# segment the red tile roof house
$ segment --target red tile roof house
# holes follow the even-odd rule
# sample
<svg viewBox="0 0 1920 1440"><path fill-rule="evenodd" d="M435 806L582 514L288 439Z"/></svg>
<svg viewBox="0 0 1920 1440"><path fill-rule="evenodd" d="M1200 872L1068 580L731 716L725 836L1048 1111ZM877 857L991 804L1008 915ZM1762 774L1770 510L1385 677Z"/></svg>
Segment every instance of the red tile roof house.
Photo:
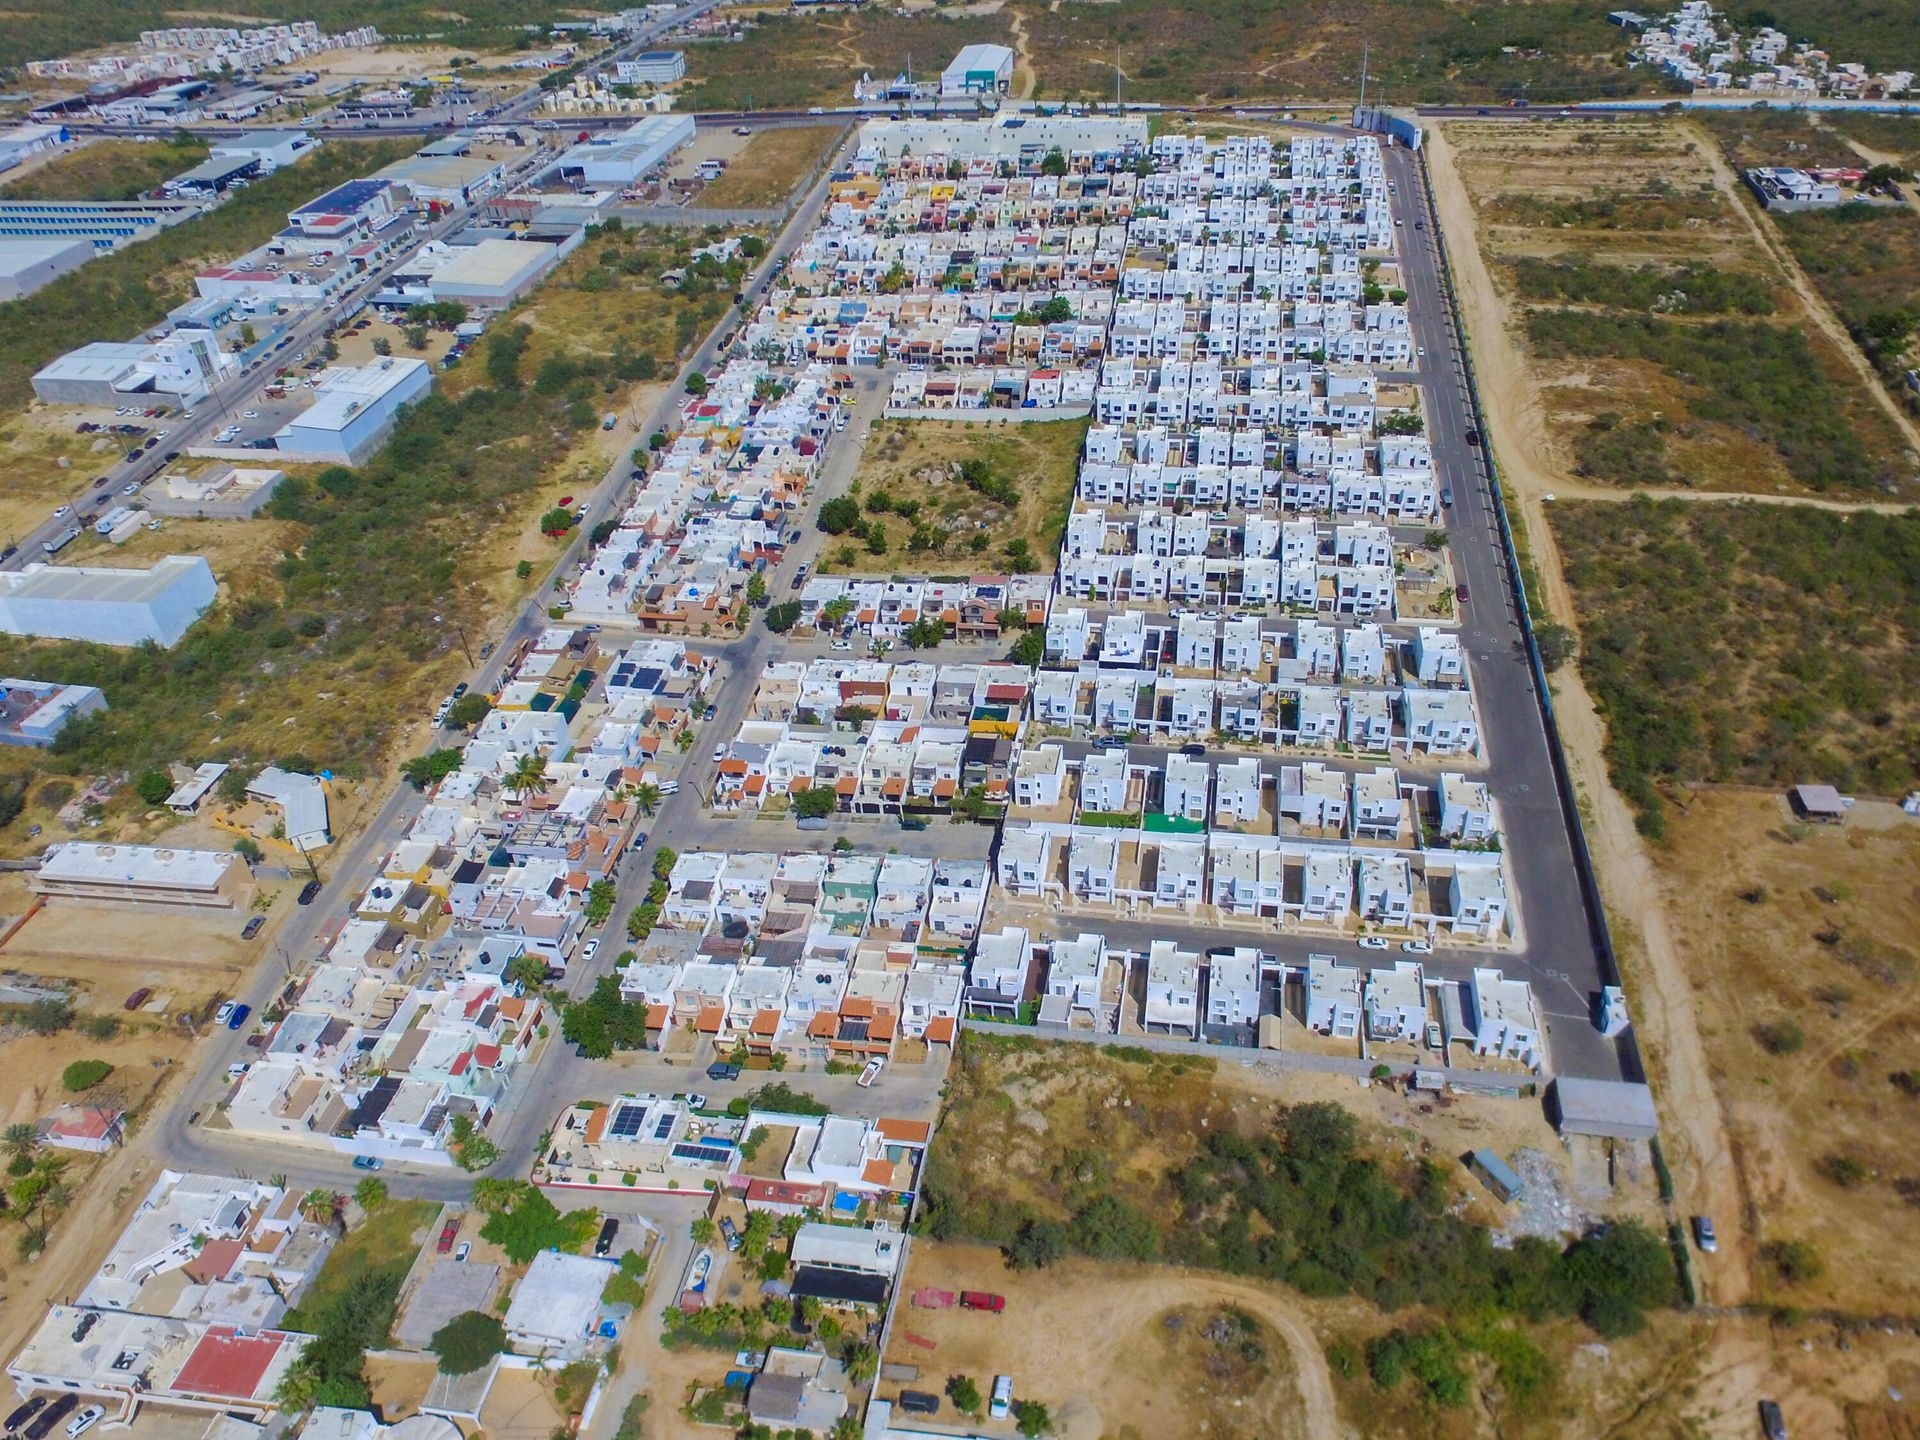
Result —
<svg viewBox="0 0 1920 1440"><path fill-rule="evenodd" d="M103 1153L122 1141L124 1111L116 1108L85 1106L65 1108L48 1123L43 1143L59 1148L95 1153Z"/></svg>

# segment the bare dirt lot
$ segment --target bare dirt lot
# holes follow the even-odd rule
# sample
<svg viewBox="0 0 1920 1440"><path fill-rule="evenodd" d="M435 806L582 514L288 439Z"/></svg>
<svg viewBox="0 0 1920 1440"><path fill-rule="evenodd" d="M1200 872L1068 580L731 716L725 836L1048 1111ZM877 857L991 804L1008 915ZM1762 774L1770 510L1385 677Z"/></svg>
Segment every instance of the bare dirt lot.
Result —
<svg viewBox="0 0 1920 1440"><path fill-rule="evenodd" d="M996 1374L1012 1374L1015 1395L1047 1404L1059 1434L1071 1440L1201 1433L1219 1437L1335 1436L1346 1433L1336 1415L1324 1360L1312 1331L1282 1292L1233 1279L1168 1269L1072 1261L1044 1272L1011 1272L997 1251L984 1247L921 1241L913 1249L906 1284L995 1291L1008 1297L1003 1314L902 1308L886 1360L917 1365L922 1375L910 1388L941 1391L951 1375L970 1375L985 1396ZM1223 1342L1207 1339L1206 1330L1223 1311L1233 1313ZM1008 1421L987 1423L985 1433L1016 1433Z"/></svg>
<svg viewBox="0 0 1920 1440"><path fill-rule="evenodd" d="M1754 1288L1789 1303L1871 1314L1909 1312L1920 1281L1920 1260L1909 1245L1920 1186L1920 959L1911 947L1920 919L1920 824L1891 806L1876 806L1841 829L1797 824L1778 796L1744 791L1701 792L1692 795L1658 858L1662 880L1691 981L1701 999L1701 1037L1718 1081L1749 1226L1761 1246ZM1797 1241L1812 1246L1822 1273L1795 1283L1770 1258L1773 1246ZM1731 1257L1712 1257L1701 1264L1738 1263Z"/></svg>

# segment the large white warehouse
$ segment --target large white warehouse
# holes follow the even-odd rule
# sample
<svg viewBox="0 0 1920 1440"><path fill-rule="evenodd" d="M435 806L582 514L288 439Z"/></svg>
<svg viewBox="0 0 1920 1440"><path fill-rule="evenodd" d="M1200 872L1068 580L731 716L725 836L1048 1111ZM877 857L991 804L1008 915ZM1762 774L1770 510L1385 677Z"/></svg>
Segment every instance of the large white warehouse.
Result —
<svg viewBox="0 0 1920 1440"><path fill-rule="evenodd" d="M625 187L631 185L694 136L695 122L691 114L666 113L648 116L622 131L576 144L560 158L562 178L578 180L588 185Z"/></svg>

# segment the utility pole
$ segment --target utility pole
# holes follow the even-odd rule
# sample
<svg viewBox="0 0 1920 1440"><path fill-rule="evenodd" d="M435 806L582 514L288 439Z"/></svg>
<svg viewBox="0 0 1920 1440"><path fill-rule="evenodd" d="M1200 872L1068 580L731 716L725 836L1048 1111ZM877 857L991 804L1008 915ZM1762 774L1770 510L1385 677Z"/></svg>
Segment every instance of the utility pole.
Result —
<svg viewBox="0 0 1920 1440"><path fill-rule="evenodd" d="M1370 42L1363 42L1363 60L1360 78L1359 95L1359 108L1364 109L1366 104L1367 71L1370 55Z"/></svg>
<svg viewBox="0 0 1920 1440"><path fill-rule="evenodd" d="M1117 113L1123 110L1121 91L1122 80L1121 57L1121 47L1116 44L1115 73L1115 108Z"/></svg>

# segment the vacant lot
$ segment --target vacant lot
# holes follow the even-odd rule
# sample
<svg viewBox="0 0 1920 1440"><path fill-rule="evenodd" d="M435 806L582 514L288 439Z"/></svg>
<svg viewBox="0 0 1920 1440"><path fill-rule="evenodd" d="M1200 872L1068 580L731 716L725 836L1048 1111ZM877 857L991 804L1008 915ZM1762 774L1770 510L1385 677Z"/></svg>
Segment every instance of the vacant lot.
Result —
<svg viewBox="0 0 1920 1440"><path fill-rule="evenodd" d="M1614 485L1795 493L1898 489L1912 479L1903 436L1850 356L1813 322L1816 298L1796 292L1743 201L1729 191L1709 140L1686 125L1623 120L1564 130L1473 122L1447 126L1444 137L1475 210L1481 251L1506 302L1506 319L1538 361L1530 373L1551 468Z"/></svg>
<svg viewBox="0 0 1920 1440"><path fill-rule="evenodd" d="M823 570L841 573L892 573L903 563L939 566L977 555L985 565L1046 574L1055 568L1086 425L1084 420L1021 423L1009 421L957 422L905 420L875 422L854 481L870 528L878 523L887 538L884 553L850 540L823 553ZM922 559L901 561L902 553Z"/></svg>
<svg viewBox="0 0 1920 1440"><path fill-rule="evenodd" d="M1058 5L1021 0L1019 6L1044 98L1111 99L1116 49L1126 78L1125 99L1179 104L1264 96L1317 99L1350 96L1358 85L1363 43L1371 43L1369 75L1403 103L1526 95L1537 101L1656 91L1659 79L1647 69L1630 70L1620 63L1625 40L1600 11L1561 0L1515 5L1473 3L1445 6L1410 6L1382 0L1336 3L1331 0L1204 0L1173 7L1147 0Z"/></svg>
<svg viewBox="0 0 1920 1440"><path fill-rule="evenodd" d="M1920 711L1914 704L1920 671L1920 516L1866 512L1850 515L1800 506L1637 501L1564 503L1552 508L1555 533L1581 618L1583 675L1608 721L1608 759L1615 784L1657 825L1660 783L1698 780L1777 784L1816 779L1896 797L1920 779Z"/></svg>
<svg viewBox="0 0 1920 1440"><path fill-rule="evenodd" d="M297 205L343 180L366 174L410 152L408 141L333 142L310 149L300 161L255 184L208 213L113 254L102 257L40 289L27 300L0 305L0 409L10 409L29 401L31 375L55 357L86 341L126 339L193 295L192 275L209 264L238 257L284 227L286 214Z"/></svg>
<svg viewBox="0 0 1920 1440"><path fill-rule="evenodd" d="M1852 166L1860 160L1839 134L1811 112L1800 110L1745 109L1699 113L1695 118L1718 143L1730 162L1738 168L1772 165L1805 166Z"/></svg>
<svg viewBox="0 0 1920 1440"><path fill-rule="evenodd" d="M1920 167L1920 119L1912 116L1841 111L1822 113L1822 122L1847 139L1874 153L1888 156L1909 170Z"/></svg>
<svg viewBox="0 0 1920 1440"><path fill-rule="evenodd" d="M919 1366L922 1375L907 1388L941 1391L952 1376L967 1376L987 1395L997 1373L1013 1374L1016 1396L1046 1404L1060 1433L1069 1436L1206 1434L1225 1439L1333 1437L1343 1432L1332 1411L1324 1361L1312 1334L1288 1299L1253 1286L1187 1272L1075 1261L1047 1273L1009 1271L997 1252L978 1246L921 1242L913 1248L907 1287L978 1288L1006 1295L1009 1305L1001 1315L901 1308L886 1360ZM887 1382L883 1398L902 1388Z"/></svg>
<svg viewBox="0 0 1920 1440"><path fill-rule="evenodd" d="M0 177L0 197L9 200L130 200L200 163L209 154L206 143L193 137L147 143L117 140L96 141L55 159L10 184Z"/></svg>
<svg viewBox="0 0 1920 1440"><path fill-rule="evenodd" d="M843 133L843 126L814 126L757 131L717 181L702 190L693 205L706 208L769 208L783 206L797 184L810 174L832 143Z"/></svg>
<svg viewBox="0 0 1920 1440"><path fill-rule="evenodd" d="M311 1328L305 1317L317 1317L358 1287L375 1280L389 1280L396 1289L410 1268L432 1222L437 1218L442 1207L434 1201L391 1199L365 1218L333 1249L310 1289L302 1296L300 1305L288 1313L285 1324L292 1329Z"/></svg>
<svg viewBox="0 0 1920 1440"><path fill-rule="evenodd" d="M1920 316L1914 297L1920 294L1920 217L1910 207L1849 204L1832 210L1772 216L1798 263L1892 389L1913 411L1917 402L1902 376L1915 360L1915 332Z"/></svg>
<svg viewBox="0 0 1920 1440"><path fill-rule="evenodd" d="M907 68L911 57L916 76L931 75L964 45L978 42L1012 44L1011 15L1006 11L953 13L930 11L908 16L889 9L868 8L833 14L789 14L777 10L757 13L740 40L696 40L685 45L689 88L680 105L689 110L766 109L849 103L863 72L882 85Z"/></svg>
<svg viewBox="0 0 1920 1440"><path fill-rule="evenodd" d="M1720 1087L1752 1230L1762 1252L1754 1291L1790 1303L1874 1314L1906 1311L1920 1281L1920 1261L1905 1244L1920 1191L1920 1003L1920 826L1889 805L1863 807L1843 829L1796 824L1777 795L1702 791L1690 795L1659 861L1692 983L1703 998L1701 1037ZM1774 1247L1797 1241L1814 1247L1819 1272L1794 1282L1769 1255L1795 1266L1802 1258Z"/></svg>

